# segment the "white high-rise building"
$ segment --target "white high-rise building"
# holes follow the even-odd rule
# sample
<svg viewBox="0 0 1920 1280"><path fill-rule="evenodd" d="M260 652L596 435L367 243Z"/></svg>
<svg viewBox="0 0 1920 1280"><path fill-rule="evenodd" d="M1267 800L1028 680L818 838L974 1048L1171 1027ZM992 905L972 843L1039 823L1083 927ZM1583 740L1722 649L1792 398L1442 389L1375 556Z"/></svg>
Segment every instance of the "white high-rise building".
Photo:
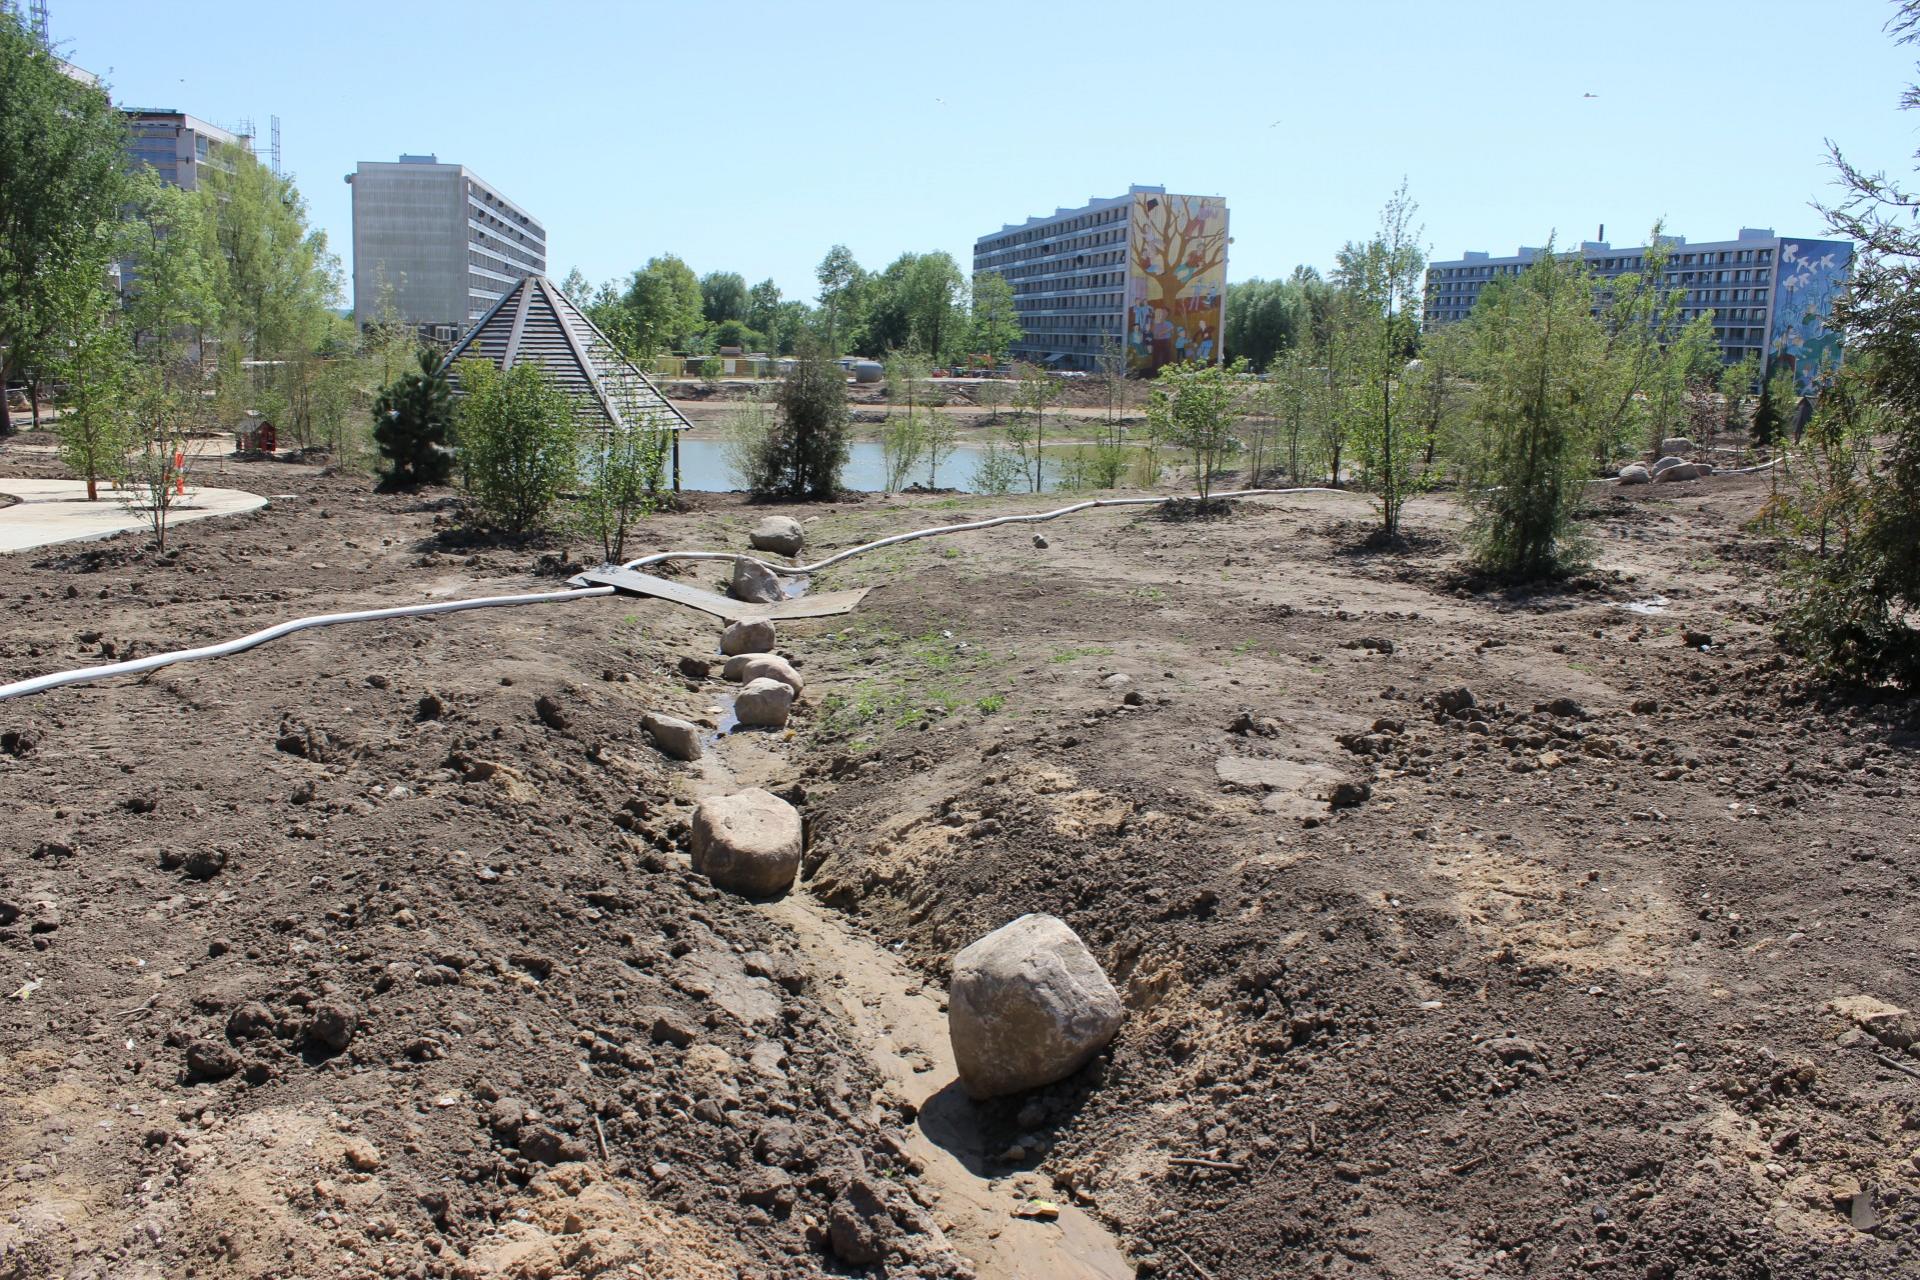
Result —
<svg viewBox="0 0 1920 1280"><path fill-rule="evenodd" d="M360 162L346 181L353 186L353 272L355 320L363 326L379 318L382 283L391 285L394 305L403 321L441 338L455 338L469 328L522 278L547 274L546 231L540 222L462 165L439 163L435 155L402 155L397 162Z"/></svg>

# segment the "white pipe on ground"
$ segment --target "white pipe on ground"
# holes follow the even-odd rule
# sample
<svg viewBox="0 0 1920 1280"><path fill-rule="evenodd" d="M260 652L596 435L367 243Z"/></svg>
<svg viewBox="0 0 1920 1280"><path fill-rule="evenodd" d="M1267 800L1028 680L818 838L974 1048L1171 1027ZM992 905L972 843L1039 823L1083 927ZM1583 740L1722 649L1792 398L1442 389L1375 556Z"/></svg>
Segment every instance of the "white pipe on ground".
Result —
<svg viewBox="0 0 1920 1280"><path fill-rule="evenodd" d="M557 592L476 598L423 605L309 616L275 625L231 641L106 665L58 672L0 685L0 701L124 675L134 675L182 662L229 656L300 631L339 624L427 616L484 608L556 603L615 594L614 587L586 587ZM917 539L983 529L1007 524L1040 522L1097 507L1156 505L1188 499L1182 497L1093 499L1042 513L1008 516L908 532L847 549L810 566L779 566L732 552L664 552L627 562L622 568L634 569L671 560L750 560L784 576L809 576L859 554ZM1240 490L1210 495L1219 499L1311 493L1344 493L1349 491L1326 488Z"/></svg>

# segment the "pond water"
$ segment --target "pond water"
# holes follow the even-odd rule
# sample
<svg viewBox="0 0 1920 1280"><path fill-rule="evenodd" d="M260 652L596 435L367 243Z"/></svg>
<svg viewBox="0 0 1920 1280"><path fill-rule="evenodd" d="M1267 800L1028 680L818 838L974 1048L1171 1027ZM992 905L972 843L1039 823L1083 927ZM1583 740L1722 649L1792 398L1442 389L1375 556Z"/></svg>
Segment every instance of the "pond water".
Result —
<svg viewBox="0 0 1920 1280"><path fill-rule="evenodd" d="M681 438L681 489L702 492L725 492L741 487L739 480L732 474L725 459L723 440ZM882 491L885 486L885 466L881 444L871 440L856 440L851 444L849 460L842 473L842 484L845 489L860 491ZM986 451L982 446L963 443L939 467L936 476L938 486L970 492L973 475ZM918 465L908 481L926 485L928 480L924 463ZM1057 488L1057 475L1048 474L1046 489ZM1056 459L1048 458L1048 471L1053 472Z"/></svg>

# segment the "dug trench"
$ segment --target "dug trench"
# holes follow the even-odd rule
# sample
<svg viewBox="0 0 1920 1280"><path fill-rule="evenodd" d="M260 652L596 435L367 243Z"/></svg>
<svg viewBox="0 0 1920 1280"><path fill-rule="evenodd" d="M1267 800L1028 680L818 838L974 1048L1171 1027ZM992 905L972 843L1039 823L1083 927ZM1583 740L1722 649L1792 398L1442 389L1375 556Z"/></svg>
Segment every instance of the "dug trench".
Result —
<svg viewBox="0 0 1920 1280"><path fill-rule="evenodd" d="M662 759L638 727L648 710L719 724L728 690L709 669L717 626L677 605L621 599L310 634L235 658L0 705L0 1275L790 1275L858 1272L834 1253L831 1224L857 1201L893 1275L1175 1275L1868 1277L1915 1269L1920 1118L1914 724L1907 704L1823 698L1767 637L1769 558L1744 528L1763 486L1735 477L1596 499L1596 570L1551 592L1494 594L1462 575L1456 512L1437 497L1414 504L1410 552L1367 553L1358 498L1280 499L1193 524L1110 510L1047 526L1045 548L1016 527L915 543L846 562L817 587L875 586L856 614L781 628L810 685L788 734L732 734L691 767ZM291 615L559 584L583 548L466 545L449 496L373 497L356 481L278 466L271 509L186 530L164 561L125 540L0 560L0 679L226 637ZM940 1000L956 950L1025 911L1054 913L1086 939L1128 1003L1109 1051L1057 1086L976 1107L953 1093ZM758 783L797 801L809 828L801 885L777 903L744 902L689 871L686 815L703 794ZM816 552L1042 500L946 498L799 509ZM722 497L652 521L639 548L740 546L758 510Z"/></svg>

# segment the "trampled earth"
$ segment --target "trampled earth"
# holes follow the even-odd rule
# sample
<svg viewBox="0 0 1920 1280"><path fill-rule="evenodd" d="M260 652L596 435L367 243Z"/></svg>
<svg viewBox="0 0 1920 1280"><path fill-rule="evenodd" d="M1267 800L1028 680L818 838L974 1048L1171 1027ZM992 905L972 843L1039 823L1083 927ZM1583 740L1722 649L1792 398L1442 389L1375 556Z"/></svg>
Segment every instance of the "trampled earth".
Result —
<svg viewBox="0 0 1920 1280"><path fill-rule="evenodd" d="M1128 508L996 530L893 547L824 574L817 589L875 588L851 616L781 624L779 644L807 681L789 731L716 737L692 765L662 757L639 728L647 711L717 727L729 706L712 618L660 601L619 598L308 633L243 655L0 705L0 1276L922 1275L1884 1277L1920 1270L1920 821L1913 706L1819 695L1768 636L1769 549L1746 528L1766 481L1723 476L1684 486L1598 491L1594 569L1550 592L1490 593L1463 576L1458 509L1438 496L1414 504L1410 550L1367 551L1365 499L1341 494L1245 502L1222 521L1174 522ZM0 680L211 641L303 614L561 586L587 547L466 545L448 492L393 497L309 468L230 463L213 483L283 496L261 512L183 527L165 560L128 537L0 558ZM953 1086L939 1006L953 953L1017 915L1047 911L1080 933L1126 1001L1119 1038L1082 1073L1038 1093L973 1105ZM776 904L727 895L688 870L687 817L699 797L754 784L790 799L807 819L801 885ZM1054 505L1054 498L920 497L794 508L816 553L923 526ZM719 495L650 521L635 549L739 547L765 509Z"/></svg>

